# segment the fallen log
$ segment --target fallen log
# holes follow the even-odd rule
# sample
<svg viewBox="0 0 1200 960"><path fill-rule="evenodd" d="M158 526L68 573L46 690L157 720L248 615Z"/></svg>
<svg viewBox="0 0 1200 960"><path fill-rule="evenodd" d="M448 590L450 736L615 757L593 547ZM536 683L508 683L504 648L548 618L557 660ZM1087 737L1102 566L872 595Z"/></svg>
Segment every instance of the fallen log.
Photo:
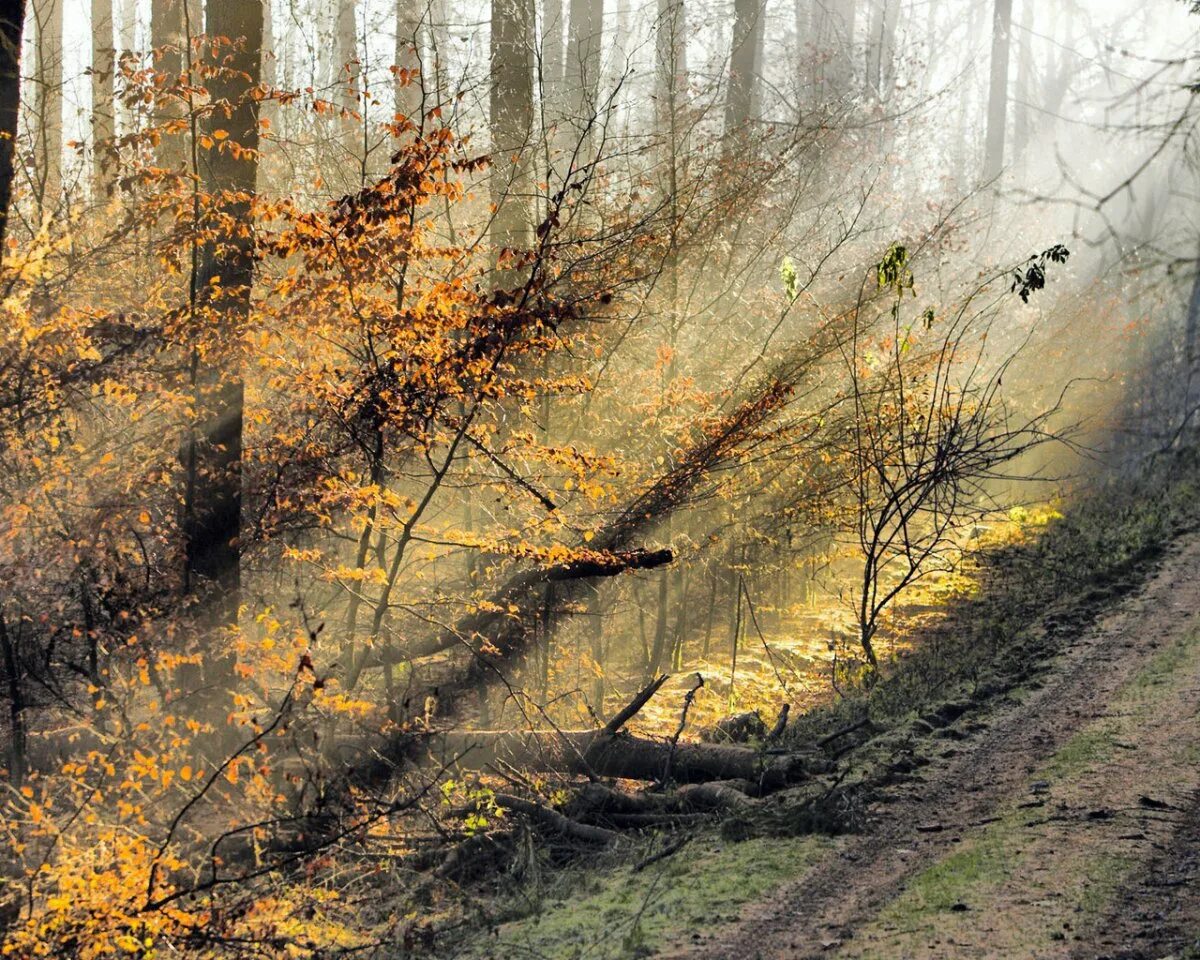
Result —
<svg viewBox="0 0 1200 960"><path fill-rule="evenodd" d="M759 802L746 794L746 789L752 789L754 785L744 780L740 781L717 781L686 785L678 790L679 800L685 805L708 811L733 809L742 810L757 806Z"/></svg>
<svg viewBox="0 0 1200 960"><path fill-rule="evenodd" d="M587 730L515 732L507 731L451 731L430 735L426 747L434 759L443 762L457 757L457 766L469 769L488 769L504 763L518 768L578 775L649 781L659 780L670 756L674 781L681 783L740 780L757 785L761 789L776 789L827 769L828 763L818 756L799 754L768 755L746 747L724 744L680 743L674 747L665 741L591 729Z"/></svg>

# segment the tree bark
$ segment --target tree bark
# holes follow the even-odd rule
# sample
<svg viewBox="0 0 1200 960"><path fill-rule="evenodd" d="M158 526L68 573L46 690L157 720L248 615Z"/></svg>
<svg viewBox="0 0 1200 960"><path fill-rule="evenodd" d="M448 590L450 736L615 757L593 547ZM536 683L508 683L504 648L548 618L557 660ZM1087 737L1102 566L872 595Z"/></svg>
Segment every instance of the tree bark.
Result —
<svg viewBox="0 0 1200 960"><path fill-rule="evenodd" d="M734 745L681 742L673 747L671 742L596 730L520 732L476 731L439 733L430 737L426 748L440 763L457 757L459 766L468 769L485 769L502 762L521 769L646 781L660 780L670 757L672 779L679 783L743 780L773 790L825 770L827 765L814 755L766 755L752 748Z"/></svg>
<svg viewBox="0 0 1200 960"><path fill-rule="evenodd" d="M513 286L520 274L504 264L515 250L519 252L530 248L532 235L531 212L531 183L533 112L533 65L534 13L533 0L492 0L491 37L491 78L490 113L492 148L491 193L494 212L490 235L496 261L498 286Z"/></svg>
<svg viewBox="0 0 1200 960"><path fill-rule="evenodd" d="M985 145L984 180L993 181L1003 171L1007 120L1009 66L1011 38L1012 0L995 0L994 10L986 140Z"/></svg>
<svg viewBox="0 0 1200 960"><path fill-rule="evenodd" d="M335 59L337 100L345 115L342 120L342 139L344 147L349 154L359 160L360 169L365 160L362 147L360 127L353 117L360 109L358 93L360 74L357 46L356 0L338 0L335 25L336 55ZM360 184L365 174L359 176Z"/></svg>
<svg viewBox="0 0 1200 960"><path fill-rule="evenodd" d="M420 126L422 121L421 113L425 78L423 72L424 58L422 40L422 7L417 0L395 0L396 31L394 52L395 68L394 94L395 112Z"/></svg>
<svg viewBox="0 0 1200 960"><path fill-rule="evenodd" d="M114 41L113 0L91 0L92 34L92 66L91 81L92 93L93 199L101 203L111 192L115 170L115 159L112 149L115 133L115 110L114 87L116 60Z"/></svg>
<svg viewBox="0 0 1200 960"><path fill-rule="evenodd" d="M754 113L756 88L760 64L763 33L764 8L761 0L734 0L734 20L729 62L729 72L725 112L725 133L728 145L744 138Z"/></svg>
<svg viewBox="0 0 1200 960"><path fill-rule="evenodd" d="M243 385L237 359L226 347L236 343L249 314L254 265L250 207L256 191L259 106L252 92L260 78L263 11L261 0L210 0L207 13L207 35L230 38L234 45L220 47L226 69L209 80L208 89L215 109L205 118L205 131L214 141L213 148L200 152L200 174L203 187L233 227L230 235L217 238L201 249L197 280L201 327L196 333L210 349L193 354L193 386L198 419L188 450L190 484L185 504L186 583L191 591L205 594L208 622L214 626L235 625L240 601L241 463L243 423ZM215 675L223 680L232 663L221 657Z"/></svg>
<svg viewBox="0 0 1200 960"><path fill-rule="evenodd" d="M184 45L187 41L185 26L185 0L153 0L151 7L150 42L155 54L155 69L164 79L163 97L155 120L158 125L173 128L184 115L184 103L173 91L184 69ZM178 129L163 133L156 147L156 163L163 168L178 172L187 162L187 148L184 136Z"/></svg>
<svg viewBox="0 0 1200 960"><path fill-rule="evenodd" d="M543 24L541 54L541 74L544 100L551 105L557 105L563 79L564 61L564 0L543 0Z"/></svg>
<svg viewBox="0 0 1200 960"><path fill-rule="evenodd" d="M598 107L601 60L600 54L602 30L603 0L571 0L568 33L568 44L564 72L564 92L569 104L569 118L584 138L579 152L584 163L590 159L592 137L590 128Z"/></svg>
<svg viewBox="0 0 1200 960"><path fill-rule="evenodd" d="M56 208L61 190L63 135L63 0L34 0L35 42L35 152L39 186L39 199L43 212L51 212Z"/></svg>
<svg viewBox="0 0 1200 960"><path fill-rule="evenodd" d="M25 1L19 0L0 14L0 263L3 262L7 235L8 213L12 198L12 190L15 173L15 158L20 108L20 66L25 16Z"/></svg>

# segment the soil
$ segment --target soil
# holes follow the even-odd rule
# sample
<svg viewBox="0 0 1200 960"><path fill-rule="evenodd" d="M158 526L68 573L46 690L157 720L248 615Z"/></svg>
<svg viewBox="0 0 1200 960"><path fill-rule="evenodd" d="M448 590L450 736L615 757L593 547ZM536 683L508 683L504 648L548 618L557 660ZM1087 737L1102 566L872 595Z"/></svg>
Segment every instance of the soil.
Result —
<svg viewBox="0 0 1200 960"><path fill-rule="evenodd" d="M866 828L831 845L802 875L766 900L749 904L732 924L688 932L660 955L725 960L812 957L879 958L1131 958L1200 957L1200 679L1200 536L1177 543L1140 590L1094 620L1042 675L981 718L968 716L932 743L930 762L888 789L869 807Z"/></svg>

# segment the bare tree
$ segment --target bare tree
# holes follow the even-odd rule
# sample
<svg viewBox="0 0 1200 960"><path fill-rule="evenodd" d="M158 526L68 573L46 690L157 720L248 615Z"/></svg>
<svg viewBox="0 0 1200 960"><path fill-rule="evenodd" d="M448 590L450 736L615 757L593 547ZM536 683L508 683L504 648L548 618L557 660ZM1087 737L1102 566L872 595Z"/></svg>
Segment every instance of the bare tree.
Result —
<svg viewBox="0 0 1200 960"><path fill-rule="evenodd" d="M337 0L335 28L336 51L334 64L337 71L335 81L338 103L346 115L343 119L343 143L348 153L365 163L364 151L360 143L360 125L352 119L359 111L359 86L361 70L357 50L357 0Z"/></svg>
<svg viewBox="0 0 1200 960"><path fill-rule="evenodd" d="M968 298L955 315L939 319L930 308L920 319L929 343L901 311L902 297L914 287L905 247L894 243L878 268L879 285L894 292L889 326L880 342L869 344L864 331L856 325L849 350L844 353L851 390L852 413L846 442L855 517L855 538L863 560L855 608L861 649L872 668L878 663L874 642L884 613L902 592L930 574L951 569L960 552L960 531L991 513L989 486L1019 478L1009 469L1014 461L1054 438L1049 423L1059 407L1028 416L1010 410L1001 392L1002 382L1020 348L991 363L985 353L994 314L977 308L974 298ZM1046 261L1063 262L1067 254L1063 248L1053 248L1031 262L1021 280L1023 300L1043 283ZM882 356L868 360L867 353L881 347Z"/></svg>

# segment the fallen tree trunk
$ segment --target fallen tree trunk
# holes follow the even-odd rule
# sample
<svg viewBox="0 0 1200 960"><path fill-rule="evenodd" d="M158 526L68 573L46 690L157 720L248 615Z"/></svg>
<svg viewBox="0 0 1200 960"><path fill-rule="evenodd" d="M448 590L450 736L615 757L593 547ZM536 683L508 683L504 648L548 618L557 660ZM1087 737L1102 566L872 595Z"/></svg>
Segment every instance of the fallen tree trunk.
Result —
<svg viewBox="0 0 1200 960"><path fill-rule="evenodd" d="M578 775L649 781L660 780L670 758L672 779L680 783L703 783L711 781L747 781L762 789L775 789L826 769L827 764L818 756L799 754L765 754L750 748L726 744L680 743L673 747L669 741L638 737L622 733L610 734L602 730L510 732L506 731L445 732L430 736L425 746L435 760L443 762L456 757L458 767L485 769L507 764L517 768Z"/></svg>

